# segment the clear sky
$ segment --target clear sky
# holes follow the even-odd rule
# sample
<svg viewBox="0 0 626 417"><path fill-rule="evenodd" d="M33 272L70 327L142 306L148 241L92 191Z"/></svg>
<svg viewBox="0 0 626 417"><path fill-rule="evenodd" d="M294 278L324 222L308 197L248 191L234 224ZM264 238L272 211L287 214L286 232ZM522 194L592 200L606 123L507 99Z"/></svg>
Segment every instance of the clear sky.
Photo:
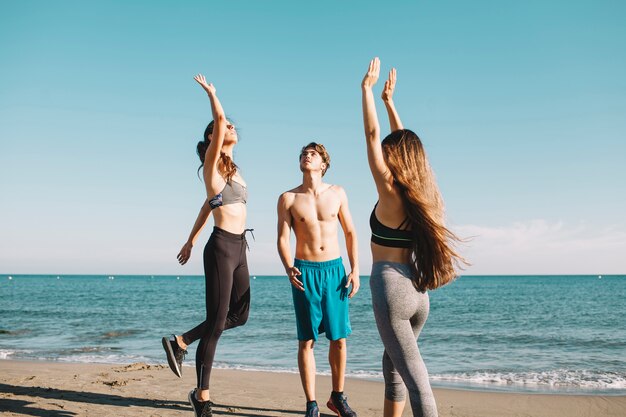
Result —
<svg viewBox="0 0 626 417"><path fill-rule="evenodd" d="M618 0L484 1L229 1L225 2L117 1L9 1L0 1L0 273L202 274L202 248L212 228L212 219L199 239L189 264L181 268L175 258L206 195L198 176L195 146L211 116L208 98L191 77L200 71L215 85L226 112L241 130L235 157L250 188L248 225L256 230L248 260L253 275L283 273L275 248L276 200L281 192L299 184L298 154L301 146L313 140L326 144L333 161L325 179L346 188L359 236L361 274L370 273L368 218L377 196L366 163L360 104L360 81L372 56L380 56L383 73L395 66L399 74L395 100L405 126L417 131L425 145L445 199L449 226L461 236L474 237L460 250L472 263L466 274L626 274L626 3ZM383 134L389 130L381 101L378 107Z"/></svg>

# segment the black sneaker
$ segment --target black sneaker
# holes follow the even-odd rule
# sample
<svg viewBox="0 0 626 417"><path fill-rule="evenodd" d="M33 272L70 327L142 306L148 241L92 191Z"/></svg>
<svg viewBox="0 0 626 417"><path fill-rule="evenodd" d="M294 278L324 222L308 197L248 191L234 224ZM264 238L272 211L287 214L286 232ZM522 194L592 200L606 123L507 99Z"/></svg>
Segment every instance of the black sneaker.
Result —
<svg viewBox="0 0 626 417"><path fill-rule="evenodd" d="M172 334L172 338L163 337L162 340L163 347L166 353L168 363L171 369L179 378L182 377L182 363L187 352L185 349L180 348L176 340L176 336Z"/></svg>
<svg viewBox="0 0 626 417"><path fill-rule="evenodd" d="M307 408L306 412L305 417L319 417L320 415L319 409L317 403L313 401L308 403L307 404Z"/></svg>
<svg viewBox="0 0 626 417"><path fill-rule="evenodd" d="M212 417L212 407L214 403L210 401L204 401L204 402L197 400L195 393L196 393L196 389L189 391L188 398L193 410L196 417Z"/></svg>
<svg viewBox="0 0 626 417"><path fill-rule="evenodd" d="M331 394L331 396L327 403L327 407L332 411L338 415L336 416L343 417L357 417L357 415L350 407L347 402L347 397L342 394L340 396L336 397Z"/></svg>

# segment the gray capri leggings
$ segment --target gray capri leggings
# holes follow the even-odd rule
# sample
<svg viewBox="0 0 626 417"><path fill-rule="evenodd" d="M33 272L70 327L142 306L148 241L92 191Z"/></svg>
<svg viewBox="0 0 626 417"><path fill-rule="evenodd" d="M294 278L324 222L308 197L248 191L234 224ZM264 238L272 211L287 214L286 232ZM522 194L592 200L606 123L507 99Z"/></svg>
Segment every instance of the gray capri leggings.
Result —
<svg viewBox="0 0 626 417"><path fill-rule="evenodd" d="M434 417L438 415L434 396L428 378L428 372L419 351L417 339L429 313L429 295L416 290L412 283L410 265L391 262L374 262L370 279L373 309L379 333L385 348L383 355L382 364L385 383L385 398L395 402L404 401L407 388L414 417Z"/></svg>

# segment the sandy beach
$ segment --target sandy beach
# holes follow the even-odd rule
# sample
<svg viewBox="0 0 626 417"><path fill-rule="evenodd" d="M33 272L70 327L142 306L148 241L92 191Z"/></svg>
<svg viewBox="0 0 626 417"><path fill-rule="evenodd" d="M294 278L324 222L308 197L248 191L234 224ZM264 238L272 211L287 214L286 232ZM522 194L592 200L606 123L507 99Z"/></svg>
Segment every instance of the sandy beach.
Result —
<svg viewBox="0 0 626 417"><path fill-rule="evenodd" d="M139 363L128 365L80 364L0 360L0 415L5 416L158 416L163 417L170 416L193 415L187 400L187 393L195 384L194 368L185 367L183 379L176 378L166 366ZM498 393L442 389L435 389L440 416L472 417L487 416L579 417L626 416L626 396L590 396ZM298 375L294 374L215 369L212 378L212 396L217 405L214 409L215 415L250 416L293 416L302 415L304 399ZM363 417L382 415L382 383L349 378L346 384L346 392L354 409ZM318 402L324 404L330 391L330 379L320 375L317 386ZM329 410L321 406L322 416L332 416ZM409 417L412 412L406 407L404 415Z"/></svg>

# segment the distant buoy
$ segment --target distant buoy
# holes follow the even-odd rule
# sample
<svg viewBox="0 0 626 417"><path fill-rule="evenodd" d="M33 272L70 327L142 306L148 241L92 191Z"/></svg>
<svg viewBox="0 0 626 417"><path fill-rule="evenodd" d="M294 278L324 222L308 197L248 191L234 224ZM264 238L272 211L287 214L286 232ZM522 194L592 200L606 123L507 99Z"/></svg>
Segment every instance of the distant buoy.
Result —
<svg viewBox="0 0 626 417"><path fill-rule="evenodd" d="M177 280L180 280L180 278L181 277L177 276Z"/></svg>
<svg viewBox="0 0 626 417"><path fill-rule="evenodd" d="M256 276L253 276L253 279L256 279Z"/></svg>
<svg viewBox="0 0 626 417"><path fill-rule="evenodd" d="M598 279L602 279L602 275L600 275L599 274Z"/></svg>
<svg viewBox="0 0 626 417"><path fill-rule="evenodd" d="M57 276L57 280L61 279L59 278L61 277Z"/></svg>
<svg viewBox="0 0 626 417"><path fill-rule="evenodd" d="M11 280L13 279L12 276L9 276L8 279Z"/></svg>

